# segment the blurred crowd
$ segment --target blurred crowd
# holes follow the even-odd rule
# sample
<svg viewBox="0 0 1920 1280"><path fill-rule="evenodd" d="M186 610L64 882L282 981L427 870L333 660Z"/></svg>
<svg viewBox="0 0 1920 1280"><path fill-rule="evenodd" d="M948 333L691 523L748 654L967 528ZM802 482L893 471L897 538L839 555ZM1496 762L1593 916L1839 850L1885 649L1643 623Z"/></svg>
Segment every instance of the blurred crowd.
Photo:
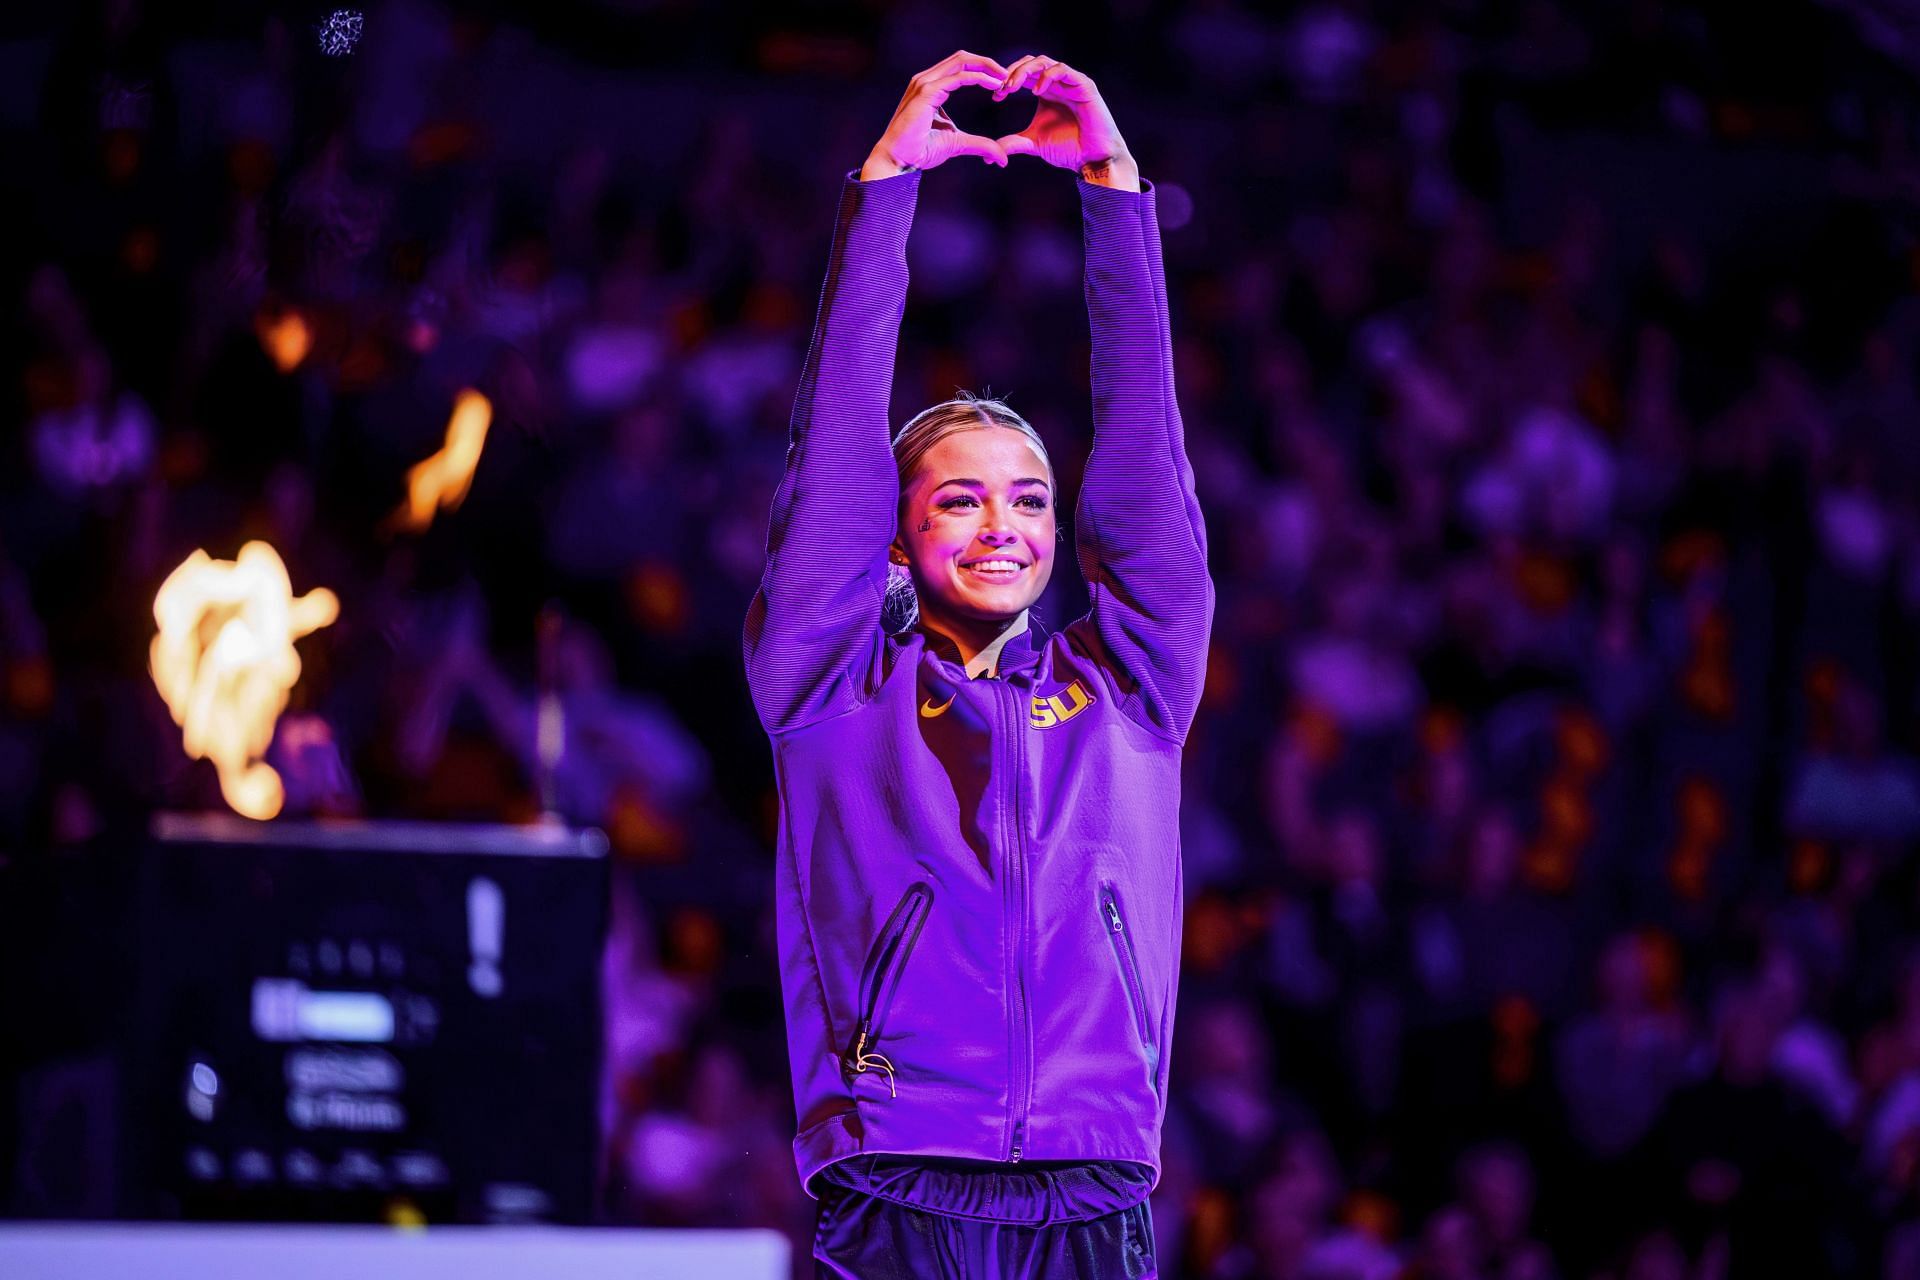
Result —
<svg viewBox="0 0 1920 1280"><path fill-rule="evenodd" d="M0 125L7 142L0 557L0 844L6 859L71 858L155 810L219 806L213 769L188 758L145 669L155 590L187 554L271 542L300 590L337 592L340 620L299 643L304 670L272 750L291 813L566 821L603 827L617 858L607 983L604 1216L612 1222L781 1228L806 1261L812 1208L797 1186L770 910L772 770L741 681L739 643L837 199L911 73L954 50L1052 53L1094 75L1159 196L1184 414L1220 593L1205 705L1187 754L1184 971L1156 1226L1163 1274L1200 1280L1704 1280L1747 1275L1920 1277L1920 382L1920 105L1896 30L1834 5L1752 13L1733 3L1329 0L1115 5L996 4L987 20L922 2L705 14L687 3L379 4L350 54L323 54L305 9L106 0L56 31L0 30ZM923 179L895 415L969 389L1003 395L1046 436L1069 492L1089 441L1086 332L1073 182L1033 161L1000 172L960 160ZM391 518L464 388L488 395L495 416L470 494L418 532ZM1023 126L1022 102L949 104L987 134ZM1037 612L1055 628L1085 606L1065 572Z"/></svg>

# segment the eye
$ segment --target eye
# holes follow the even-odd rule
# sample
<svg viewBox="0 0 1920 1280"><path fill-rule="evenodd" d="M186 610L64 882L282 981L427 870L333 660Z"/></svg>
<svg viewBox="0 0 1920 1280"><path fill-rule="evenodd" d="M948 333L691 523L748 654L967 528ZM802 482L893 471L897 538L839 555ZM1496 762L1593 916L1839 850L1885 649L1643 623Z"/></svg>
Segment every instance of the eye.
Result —
<svg viewBox="0 0 1920 1280"><path fill-rule="evenodd" d="M978 500L972 495L961 493L940 500L937 505L940 510L947 510L979 506ZM1014 505L1024 507L1027 511L1037 512L1047 510L1049 505L1048 498L1040 494L1028 494L1015 499Z"/></svg>

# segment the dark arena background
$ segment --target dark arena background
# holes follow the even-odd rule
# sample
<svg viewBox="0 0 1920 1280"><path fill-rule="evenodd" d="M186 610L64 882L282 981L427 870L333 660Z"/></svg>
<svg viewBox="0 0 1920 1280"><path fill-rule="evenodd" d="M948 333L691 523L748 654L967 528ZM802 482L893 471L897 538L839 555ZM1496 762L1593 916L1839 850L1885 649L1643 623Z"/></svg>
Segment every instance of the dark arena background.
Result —
<svg viewBox="0 0 1920 1280"><path fill-rule="evenodd" d="M1184 752L1182 970L1154 1225L1161 1276L1200 1280L1692 1280L1920 1275L1920 4L1532 0L691 4L688 0L319 4L84 2L0 12L0 856L0 1277L811 1276L816 1204L799 1186L774 920L775 775L740 657L841 183L875 144L909 77L955 50L1052 54L1096 78L1159 202L1181 405L1219 593L1203 705ZM990 387L1046 436L1070 506L1090 440L1088 338L1074 182L1033 158L995 169L964 156L922 177L892 415ZM1031 106L970 91L949 103L963 129L1018 130ZM1063 567L1037 611L1062 622L1087 608L1081 576Z"/></svg>

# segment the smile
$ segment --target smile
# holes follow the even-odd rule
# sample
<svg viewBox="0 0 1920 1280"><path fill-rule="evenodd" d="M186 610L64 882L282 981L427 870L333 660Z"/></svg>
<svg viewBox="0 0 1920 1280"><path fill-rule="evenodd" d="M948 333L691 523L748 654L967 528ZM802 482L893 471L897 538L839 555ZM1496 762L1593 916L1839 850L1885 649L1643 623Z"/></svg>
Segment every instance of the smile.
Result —
<svg viewBox="0 0 1920 1280"><path fill-rule="evenodd" d="M1007 580L1016 577L1024 570L1025 566L1014 560L985 560L968 565L960 566L966 571L991 580Z"/></svg>

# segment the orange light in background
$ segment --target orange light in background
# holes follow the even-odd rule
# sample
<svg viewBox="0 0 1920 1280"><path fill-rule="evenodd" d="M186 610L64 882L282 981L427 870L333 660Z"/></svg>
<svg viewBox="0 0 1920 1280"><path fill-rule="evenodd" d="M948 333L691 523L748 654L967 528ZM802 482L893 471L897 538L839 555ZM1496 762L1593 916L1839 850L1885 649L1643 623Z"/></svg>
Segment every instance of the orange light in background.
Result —
<svg viewBox="0 0 1920 1280"><path fill-rule="evenodd" d="M1532 1078L1535 1062L1535 1043L1541 1020L1537 1011L1526 997L1508 994L1497 1001L1492 1012L1492 1023L1495 1041L1492 1053L1493 1076L1497 1083L1506 1088L1517 1088Z"/></svg>
<svg viewBox="0 0 1920 1280"><path fill-rule="evenodd" d="M1522 860L1521 875L1526 884L1540 892L1552 894L1564 893L1572 887L1577 860L1577 851L1564 840L1550 837L1535 841L1528 849Z"/></svg>
<svg viewBox="0 0 1920 1280"><path fill-rule="evenodd" d="M15 712L25 717L36 718L47 713L52 708L54 689L53 673L50 661L43 655L29 655L19 659L5 670L5 701Z"/></svg>
<svg viewBox="0 0 1920 1280"><path fill-rule="evenodd" d="M1420 728L1420 736L1423 748L1430 754L1447 754L1459 749L1465 737L1464 717L1455 709L1447 706L1438 706L1429 710L1423 717Z"/></svg>
<svg viewBox="0 0 1920 1280"><path fill-rule="evenodd" d="M484 445L491 418L491 405L486 396L468 388L457 396L442 449L410 469L407 476L408 499L395 514L395 521L411 532L421 532L429 526L438 509L455 510L466 496Z"/></svg>
<svg viewBox="0 0 1920 1280"><path fill-rule="evenodd" d="M124 266L132 273L142 275L150 273L157 263L160 245L158 234L151 227L137 227L127 233L122 242L121 259Z"/></svg>
<svg viewBox="0 0 1920 1280"><path fill-rule="evenodd" d="M150 647L150 672L182 735L188 755L211 760L217 769L224 798L242 816L263 820L276 816L284 800L284 786L263 759L301 668L293 641L337 620L339 605L335 593L321 588L295 598L284 563L270 545L256 540L243 545L236 561L216 560L198 549L168 576L154 600L154 616L159 629Z"/></svg>
<svg viewBox="0 0 1920 1280"><path fill-rule="evenodd" d="M134 129L116 128L106 131L103 140L103 166L108 178L116 184L124 184L134 176L141 164L141 135Z"/></svg>
<svg viewBox="0 0 1920 1280"><path fill-rule="evenodd" d="M1315 768L1324 768L1336 760L1342 749L1342 736L1339 723L1329 711L1303 699L1295 703L1285 729L1304 750Z"/></svg>
<svg viewBox="0 0 1920 1280"><path fill-rule="evenodd" d="M1235 652L1224 645L1210 645L1202 693L1202 704L1210 710L1232 705L1241 690L1240 664Z"/></svg>
<svg viewBox="0 0 1920 1280"><path fill-rule="evenodd" d="M313 343L313 332L303 313L290 308L275 312L262 311L255 318L255 331L263 349L281 373L287 373L298 367L310 354Z"/></svg>
<svg viewBox="0 0 1920 1280"><path fill-rule="evenodd" d="M1397 1235L1400 1215L1397 1205L1383 1193L1370 1189L1359 1189L1352 1193L1340 1210L1340 1218L1350 1226L1382 1243L1393 1240Z"/></svg>
<svg viewBox="0 0 1920 1280"><path fill-rule="evenodd" d="M1202 1186L1194 1192L1188 1207L1188 1240L1186 1250L1188 1257L1196 1262L1198 1271L1210 1270L1217 1259L1233 1246L1236 1235L1233 1199L1222 1189L1211 1186Z"/></svg>
<svg viewBox="0 0 1920 1280"><path fill-rule="evenodd" d="M437 167L454 162L473 153L480 140L479 132L472 124L461 121L438 121L422 126L408 142L408 158L416 168Z"/></svg>
<svg viewBox="0 0 1920 1280"><path fill-rule="evenodd" d="M673 814L652 801L642 788L623 782L616 787L603 822L613 849L619 856L636 862L667 863L679 860L684 854L684 831Z"/></svg>
<svg viewBox="0 0 1920 1280"><path fill-rule="evenodd" d="M1832 866L1831 852L1823 842L1802 838L1793 845L1789 859L1789 884L1795 893L1802 896L1816 895L1828 880Z"/></svg>
<svg viewBox="0 0 1920 1280"><path fill-rule="evenodd" d="M1604 769L1609 759L1609 743L1605 729L1588 710L1578 707L1563 708L1555 720L1555 738L1565 767L1582 779L1590 779Z"/></svg>
<svg viewBox="0 0 1920 1280"><path fill-rule="evenodd" d="M636 622L650 633L672 635L682 632L690 619L691 607L687 583L672 563L650 559L636 567L627 580L627 597L630 610Z"/></svg>
<svg viewBox="0 0 1920 1280"><path fill-rule="evenodd" d="M1219 892L1209 891L1198 895L1188 907L1182 934L1183 961L1201 974L1220 972L1231 961L1242 945L1238 914L1229 900Z"/></svg>

